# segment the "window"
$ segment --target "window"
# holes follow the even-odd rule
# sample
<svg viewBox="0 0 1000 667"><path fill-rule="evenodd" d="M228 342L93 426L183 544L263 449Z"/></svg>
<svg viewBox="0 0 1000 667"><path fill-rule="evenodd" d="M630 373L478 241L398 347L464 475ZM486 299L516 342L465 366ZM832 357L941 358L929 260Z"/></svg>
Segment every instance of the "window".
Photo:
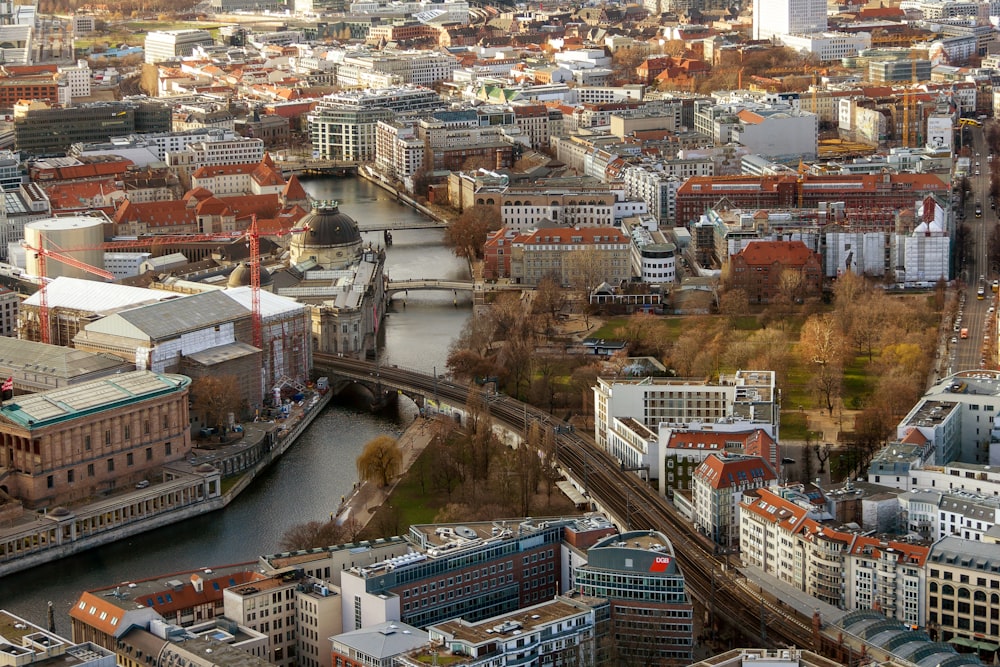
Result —
<svg viewBox="0 0 1000 667"><path fill-rule="evenodd" d="M47 488L51 488L50 489L54 487L54 476L52 475L48 475L46 479L47 487Z"/></svg>
<svg viewBox="0 0 1000 667"><path fill-rule="evenodd" d="M71 469L67 471L67 483L71 483L74 482L74 471L75 470Z"/></svg>
<svg viewBox="0 0 1000 667"><path fill-rule="evenodd" d="M145 451L146 460L151 461L153 457L152 447L147 447Z"/></svg>
<svg viewBox="0 0 1000 667"><path fill-rule="evenodd" d="M106 429L105 434L105 444L110 446L111 442L111 431Z"/></svg>
<svg viewBox="0 0 1000 667"><path fill-rule="evenodd" d="M113 472L115 468L114 464L114 460L113 458L109 458L108 460L107 458L107 468L108 472Z"/></svg>
<svg viewBox="0 0 1000 667"><path fill-rule="evenodd" d="M91 441L91 437L90 435L86 435L85 437L84 435L84 446L85 450L89 450L88 451L92 449Z"/></svg>
<svg viewBox="0 0 1000 667"><path fill-rule="evenodd" d="M126 424L123 431L125 440L129 440L130 438L130 425Z"/></svg>
<svg viewBox="0 0 1000 667"><path fill-rule="evenodd" d="M92 463L87 465L87 471L88 477L92 477L95 476L95 471L94 464Z"/></svg>
<svg viewBox="0 0 1000 667"><path fill-rule="evenodd" d="M165 456L170 456L172 452L172 447L170 442L166 442L165 445Z"/></svg>

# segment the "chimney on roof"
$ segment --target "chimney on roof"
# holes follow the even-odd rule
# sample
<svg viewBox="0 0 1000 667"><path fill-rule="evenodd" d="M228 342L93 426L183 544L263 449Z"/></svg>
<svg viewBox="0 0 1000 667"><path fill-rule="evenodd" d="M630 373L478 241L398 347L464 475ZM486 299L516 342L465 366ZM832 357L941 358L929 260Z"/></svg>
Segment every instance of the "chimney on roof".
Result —
<svg viewBox="0 0 1000 667"><path fill-rule="evenodd" d="M201 576L197 574L192 574L190 578L192 585L197 593L203 593L203 580Z"/></svg>

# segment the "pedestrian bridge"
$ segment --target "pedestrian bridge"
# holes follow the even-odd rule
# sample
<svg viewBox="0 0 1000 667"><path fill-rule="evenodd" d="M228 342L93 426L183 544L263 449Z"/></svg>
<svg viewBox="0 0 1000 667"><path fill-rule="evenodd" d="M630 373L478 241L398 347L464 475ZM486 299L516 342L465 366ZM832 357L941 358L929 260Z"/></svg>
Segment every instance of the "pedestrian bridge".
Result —
<svg viewBox="0 0 1000 667"><path fill-rule="evenodd" d="M472 292L478 294L489 292L510 291L521 291L526 288L520 285L498 284L490 284L468 280L430 279L418 278L417 279L391 280L387 283L385 291L387 298L391 299L396 294L410 290L427 290Z"/></svg>

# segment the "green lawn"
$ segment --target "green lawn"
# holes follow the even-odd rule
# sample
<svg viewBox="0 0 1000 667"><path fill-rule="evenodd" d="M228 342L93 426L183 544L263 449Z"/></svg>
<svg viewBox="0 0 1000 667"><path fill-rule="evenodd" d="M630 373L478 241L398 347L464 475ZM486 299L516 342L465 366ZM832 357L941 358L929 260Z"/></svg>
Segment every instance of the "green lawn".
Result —
<svg viewBox="0 0 1000 667"><path fill-rule="evenodd" d="M787 410L783 410L781 416L781 436L783 440L806 440L807 428L807 416L804 412Z"/></svg>

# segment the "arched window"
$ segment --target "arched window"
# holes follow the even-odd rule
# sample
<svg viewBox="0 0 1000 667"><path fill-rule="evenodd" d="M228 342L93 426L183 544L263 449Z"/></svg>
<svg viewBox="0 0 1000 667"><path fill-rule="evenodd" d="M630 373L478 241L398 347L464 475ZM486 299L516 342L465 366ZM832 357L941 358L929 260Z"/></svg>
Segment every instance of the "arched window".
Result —
<svg viewBox="0 0 1000 667"><path fill-rule="evenodd" d="M938 591L938 586L936 582L930 582L929 588L930 592L935 593Z"/></svg>
<svg viewBox="0 0 1000 667"><path fill-rule="evenodd" d="M985 602L986 600L986 593L983 591L976 590L973 595L973 599L976 601L980 601Z"/></svg>
<svg viewBox="0 0 1000 667"><path fill-rule="evenodd" d="M970 597L970 593L968 589L967 589L963 587L958 589L958 597L962 599L967 599Z"/></svg>
<svg viewBox="0 0 1000 667"><path fill-rule="evenodd" d="M493 206L495 202L494 201L492 198L488 198L486 201L486 205L491 206Z"/></svg>
<svg viewBox="0 0 1000 667"><path fill-rule="evenodd" d="M954 595L954 587L949 584L944 584L941 589L942 595L950 595L948 596Z"/></svg>
<svg viewBox="0 0 1000 667"><path fill-rule="evenodd" d="M553 200L550 204L551 207L557 207L559 206L559 202L555 200Z"/></svg>
<svg viewBox="0 0 1000 667"><path fill-rule="evenodd" d="M484 204L484 200L482 198L478 198L476 204L478 205L482 205Z"/></svg>

